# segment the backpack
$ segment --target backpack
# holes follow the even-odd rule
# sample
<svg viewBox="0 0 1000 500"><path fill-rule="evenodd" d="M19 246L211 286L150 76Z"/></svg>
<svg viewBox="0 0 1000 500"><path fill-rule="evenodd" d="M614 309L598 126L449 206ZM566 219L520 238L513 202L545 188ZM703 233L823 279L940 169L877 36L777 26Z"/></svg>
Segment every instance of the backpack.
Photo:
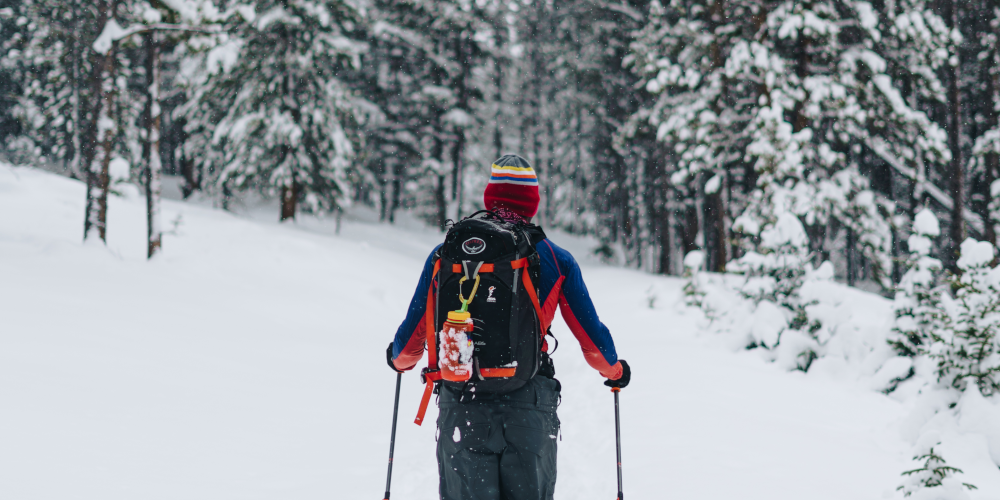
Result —
<svg viewBox="0 0 1000 500"><path fill-rule="evenodd" d="M452 225L436 255L432 285L428 294L427 325L428 367L422 370L422 379L427 385L417 420L419 425L434 383L439 381L446 386L477 393L503 394L521 388L538 373L542 361L543 319L536 285L540 280L540 258L534 246L546 237L541 228L530 224L519 224L506 221L490 211L480 211ZM442 379L439 372L437 348L448 311L459 309L462 305L459 296L460 290L467 299L477 275L480 283L468 306L475 326L472 336L474 346L472 378L466 382L453 382ZM464 286L458 283L465 277Z"/></svg>

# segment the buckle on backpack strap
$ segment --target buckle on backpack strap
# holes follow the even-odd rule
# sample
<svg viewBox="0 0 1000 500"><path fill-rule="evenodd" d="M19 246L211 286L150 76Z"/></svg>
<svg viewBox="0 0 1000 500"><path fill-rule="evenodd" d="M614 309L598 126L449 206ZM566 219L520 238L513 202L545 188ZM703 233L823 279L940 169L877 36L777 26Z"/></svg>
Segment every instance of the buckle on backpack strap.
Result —
<svg viewBox="0 0 1000 500"><path fill-rule="evenodd" d="M436 382L442 379L439 369L432 369L428 367L424 367L421 371L420 376L421 382L425 384L429 381Z"/></svg>
<svg viewBox="0 0 1000 500"><path fill-rule="evenodd" d="M528 257L528 264L532 266L539 265L540 263L540 255L536 252L535 252L529 256Z"/></svg>

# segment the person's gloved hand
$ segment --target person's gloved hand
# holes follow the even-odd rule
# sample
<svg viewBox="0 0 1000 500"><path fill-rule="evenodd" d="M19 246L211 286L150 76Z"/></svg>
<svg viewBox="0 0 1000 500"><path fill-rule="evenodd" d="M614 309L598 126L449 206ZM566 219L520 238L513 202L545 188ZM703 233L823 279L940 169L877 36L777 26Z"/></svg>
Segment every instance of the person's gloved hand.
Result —
<svg viewBox="0 0 1000 500"><path fill-rule="evenodd" d="M631 374L629 364L624 360L620 359L619 361L622 366L622 373L621 377L617 380L613 380L609 379L604 382L604 385L614 388L622 388L626 387L629 383Z"/></svg>
<svg viewBox="0 0 1000 500"><path fill-rule="evenodd" d="M399 370L394 366L393 361L393 345L392 341L388 346L386 353L387 361L388 365L391 369L397 373L403 373L403 371Z"/></svg>

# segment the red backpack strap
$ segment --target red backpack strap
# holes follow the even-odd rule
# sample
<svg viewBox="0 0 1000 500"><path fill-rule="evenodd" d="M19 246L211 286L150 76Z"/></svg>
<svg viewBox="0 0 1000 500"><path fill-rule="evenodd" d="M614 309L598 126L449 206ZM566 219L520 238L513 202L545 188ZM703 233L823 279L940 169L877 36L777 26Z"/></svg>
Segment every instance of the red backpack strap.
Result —
<svg viewBox="0 0 1000 500"><path fill-rule="evenodd" d="M441 376L438 366L436 342L435 313L435 280L442 264L438 258L435 263L431 279L431 285L428 289L427 303L425 313L425 337L428 349L428 367L422 370L421 378L426 384L424 393L422 397L414 423L418 425L422 424L435 382L441 380Z"/></svg>
<svg viewBox="0 0 1000 500"><path fill-rule="evenodd" d="M527 292L538 317L541 329L541 335L544 341L544 336L551 321L547 320L544 316L535 288L532 282L527 268L528 262L528 258L522 258L511 262L512 269L525 268L521 273L523 286Z"/></svg>

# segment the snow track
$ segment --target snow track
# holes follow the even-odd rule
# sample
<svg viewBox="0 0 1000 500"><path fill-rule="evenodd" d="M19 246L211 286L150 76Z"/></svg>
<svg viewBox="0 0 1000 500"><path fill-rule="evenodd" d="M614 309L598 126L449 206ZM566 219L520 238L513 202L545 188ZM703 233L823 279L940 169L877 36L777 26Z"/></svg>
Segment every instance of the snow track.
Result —
<svg viewBox="0 0 1000 500"><path fill-rule="evenodd" d="M152 262L145 261L144 201L133 195L111 198L108 247L81 243L84 185L33 169L0 167L0 497L13 500L80 500L375 499L382 493L395 378L385 365L384 352L406 308L427 252L441 236L433 232L346 220L342 236L332 236L332 223L308 218L288 225L250 220L192 204L165 200L162 214L168 230L179 215L182 224L164 238L164 253ZM893 426L904 414L903 405L857 384L781 370L749 352L736 352L698 330L698 314L682 307L680 280L596 265L583 259L585 277L600 314L613 333L621 356L633 365L633 383L621 393L625 493L632 499L864 500L891 497L911 450ZM562 345L553 359L564 388L557 496L563 499L614 499L615 490L613 396L585 363L575 340L559 318L553 328ZM412 425L421 389L416 373L404 375L392 498L404 500L436 499L434 408L423 427ZM581 256L587 245L555 235L553 239ZM657 295L655 308L649 308L649 289Z"/></svg>

